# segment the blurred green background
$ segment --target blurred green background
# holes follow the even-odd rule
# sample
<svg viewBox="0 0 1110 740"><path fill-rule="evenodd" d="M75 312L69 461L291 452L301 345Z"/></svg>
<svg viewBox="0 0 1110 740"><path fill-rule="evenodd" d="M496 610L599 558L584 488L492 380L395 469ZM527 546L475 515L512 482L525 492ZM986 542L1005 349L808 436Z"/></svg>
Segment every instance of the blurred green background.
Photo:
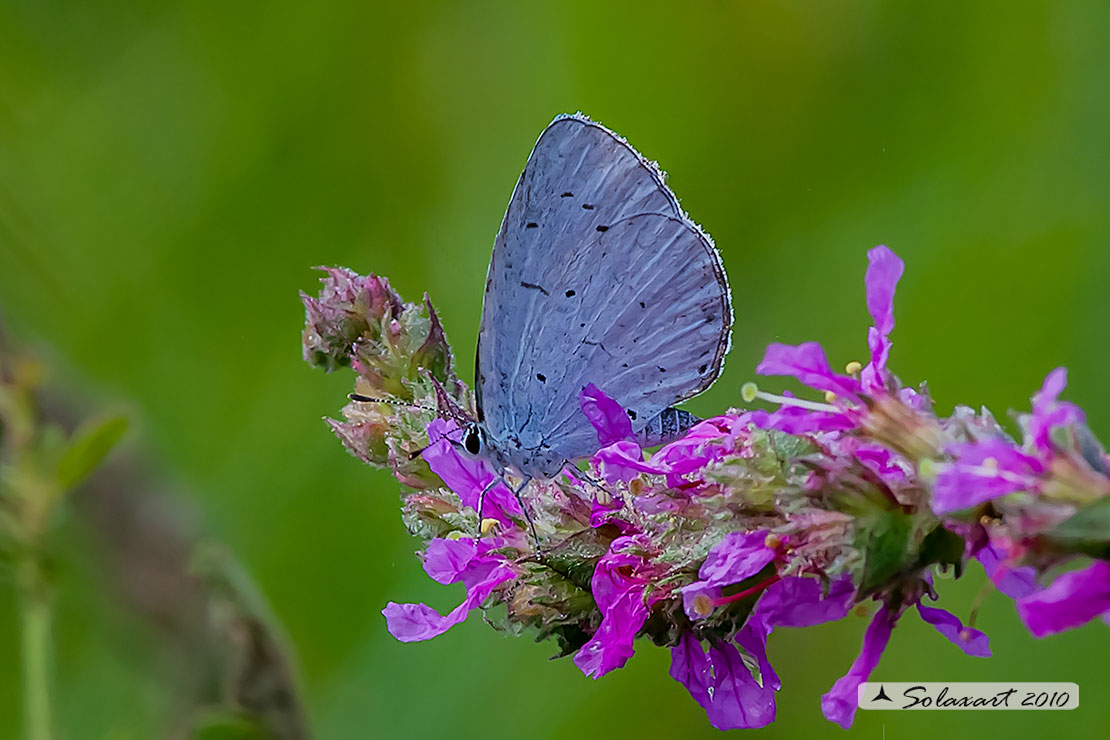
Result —
<svg viewBox="0 0 1110 740"><path fill-rule="evenodd" d="M299 652L310 716L320 737L711 737L703 712L667 674L668 655L645 644L625 669L591 682L568 661L546 662L554 647L497 635L477 618L428 644L400 645L387 634L380 610L390 599L451 607L462 593L425 578L398 515L398 485L347 456L319 419L339 411L352 376L325 376L300 361L301 289L316 291L315 264L339 264L382 274L410 301L431 294L468 381L489 251L513 186L536 136L556 113L581 110L618 131L665 168L686 209L717 239L732 282L738 322L725 378L688 407L705 415L733 405L767 342L820 339L837 365L865 354L864 250L886 242L909 263L898 297L893 368L909 383L927 379L942 410L960 402L1021 409L1051 367L1071 367L1069 398L1085 406L1095 432L1110 436L1110 291L1110 6L1100 2L992 3L794 3L194 2L0 0L0 312L10 330L52 358L55 382L92 409L124 407L138 420L127 444L168 477L205 529L234 547L270 600ZM1027 636L1006 599L992 595L980 615L997 657L969 659L911 615L897 631L875 677L892 680L1061 680L1081 684L1082 705L1071 713L860 713L850 735L863 737L1100 735L1110 725L1109 632L1098 624L1041 642ZM62 526L57 629L59 723L66 738L160 738L175 698L160 674L157 632L114 604L83 523L73 516ZM788 738L844 735L820 715L819 698L856 655L865 621L852 617L832 626L775 633L770 652L783 681L777 722L757 735ZM10 586L0 583L0 737L19 733L18 629ZM983 579L977 567L963 582L942 584L943 605L964 616Z"/></svg>

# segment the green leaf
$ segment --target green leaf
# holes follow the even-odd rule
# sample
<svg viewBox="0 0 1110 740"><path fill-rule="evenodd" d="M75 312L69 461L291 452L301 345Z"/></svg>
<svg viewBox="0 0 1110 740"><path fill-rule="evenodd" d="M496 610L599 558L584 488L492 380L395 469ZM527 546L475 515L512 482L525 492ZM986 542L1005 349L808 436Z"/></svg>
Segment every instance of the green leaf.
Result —
<svg viewBox="0 0 1110 740"><path fill-rule="evenodd" d="M85 425L73 435L59 462L57 470L58 481L62 490L68 490L83 482L115 446L126 431L128 424L126 417L116 416L93 425Z"/></svg>
<svg viewBox="0 0 1110 740"><path fill-rule="evenodd" d="M953 565L957 578L962 573L963 557L965 543L963 539L938 523L923 540L919 549L918 566L923 567L933 564Z"/></svg>
<svg viewBox="0 0 1110 740"><path fill-rule="evenodd" d="M864 563L859 590L861 598L873 592L886 583L909 564L907 560L911 528L911 519L899 510L874 510L867 515L857 520L857 532L855 545L862 554Z"/></svg>
<svg viewBox="0 0 1110 740"><path fill-rule="evenodd" d="M1082 553L1094 557L1106 559L1110 558L1110 498L1103 498L1085 507L1047 533L1044 538L1047 542L1064 551Z"/></svg>

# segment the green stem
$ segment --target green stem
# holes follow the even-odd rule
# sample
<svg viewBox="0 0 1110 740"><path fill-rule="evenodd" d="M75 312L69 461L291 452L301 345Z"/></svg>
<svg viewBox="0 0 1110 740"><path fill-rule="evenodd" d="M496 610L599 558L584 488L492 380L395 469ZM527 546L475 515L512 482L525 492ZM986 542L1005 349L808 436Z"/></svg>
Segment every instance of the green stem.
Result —
<svg viewBox="0 0 1110 740"><path fill-rule="evenodd" d="M39 576L37 564L27 563L24 567L24 575L21 594L24 713L25 740L52 740L49 679L51 607L48 596Z"/></svg>

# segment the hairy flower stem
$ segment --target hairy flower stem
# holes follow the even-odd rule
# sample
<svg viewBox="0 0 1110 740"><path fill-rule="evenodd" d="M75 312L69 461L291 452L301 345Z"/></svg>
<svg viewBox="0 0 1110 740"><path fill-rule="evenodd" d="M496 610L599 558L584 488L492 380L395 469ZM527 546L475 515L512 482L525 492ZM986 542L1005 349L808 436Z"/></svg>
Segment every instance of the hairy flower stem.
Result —
<svg viewBox="0 0 1110 740"><path fill-rule="evenodd" d="M50 684L50 646L51 601L38 560L33 555L27 557L21 564L18 575L22 631L23 680L25 736L27 740L48 740L52 739Z"/></svg>

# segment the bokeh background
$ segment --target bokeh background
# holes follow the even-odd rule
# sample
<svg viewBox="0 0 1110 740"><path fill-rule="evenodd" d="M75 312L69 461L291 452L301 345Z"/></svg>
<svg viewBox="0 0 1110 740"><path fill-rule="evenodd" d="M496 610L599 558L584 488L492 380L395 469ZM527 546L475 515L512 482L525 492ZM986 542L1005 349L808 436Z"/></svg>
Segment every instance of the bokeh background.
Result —
<svg viewBox="0 0 1110 740"><path fill-rule="evenodd" d="M862 295L866 248L886 242L909 263L898 298L893 367L908 382L927 379L942 411L959 402L1020 410L1053 366L1072 369L1068 398L1086 407L1094 432L1110 436L1110 248L1110 6L1099 2L956 3L658 2L188 2L0 0L0 311L8 330L49 358L54 385L89 409L124 408L136 420L125 446L168 484L193 522L232 547L256 579L297 649L310 717L320 738L712 737L702 711L667 674L668 655L644 643L626 668L593 683L566 660L547 662L552 647L496 634L477 617L428 644L400 645L387 634L380 610L391 598L451 607L462 594L426 579L400 520L396 482L348 457L320 420L341 408L352 377L313 371L300 361L301 290L316 290L315 264L338 264L387 275L405 298L433 297L463 369L471 367L488 253L513 185L540 130L559 112L582 110L618 131L665 168L686 209L717 239L732 282L737 316L734 345L723 380L687 406L705 415L736 403L767 342L820 339L837 365L864 356L867 319ZM892 680L1061 680L1081 684L1081 706L1071 713L860 713L850 736L1100 736L1110 724L1109 632L1100 623L1040 642L1026 635L1005 597L988 597L980 618L996 653L992 660L969 659L911 616L899 627L875 677ZM120 605L104 582L114 577L81 516L70 515L58 533L57 699L62 736L70 738L161 738L176 697L164 674L158 631ZM819 697L855 658L865 621L851 616L838 625L775 633L770 652L783 680L777 723L755 734L769 738L843 736L819 714ZM18 627L10 584L0 584L0 737L19 733ZM963 581L942 583L943 605L965 617L983 579L977 566Z"/></svg>

